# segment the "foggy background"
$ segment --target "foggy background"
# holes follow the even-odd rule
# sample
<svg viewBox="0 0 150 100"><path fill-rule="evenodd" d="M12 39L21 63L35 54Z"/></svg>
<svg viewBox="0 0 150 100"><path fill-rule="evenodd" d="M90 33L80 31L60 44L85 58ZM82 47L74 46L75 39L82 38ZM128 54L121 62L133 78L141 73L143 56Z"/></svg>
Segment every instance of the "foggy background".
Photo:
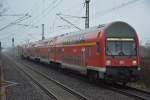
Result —
<svg viewBox="0 0 150 100"><path fill-rule="evenodd" d="M12 38L14 37L15 41L15 45L26 43L28 41L36 41L41 39L42 37L41 32L42 34L41 24L45 24L45 38L53 37L54 36L65 33L69 32L76 31L76 29L60 19L56 14L57 13L61 13L61 14L74 16L83 17L85 16L85 0L0 0L0 41L2 42L2 46L4 47L8 47L12 45ZM128 23L134 27L137 32L138 32L141 44L144 44L150 40L150 26L150 0L91 0L90 5L90 27L111 22L114 21L123 21ZM84 29L84 27L85 19L77 18L66 16L61 16L70 21L77 26L83 29Z"/></svg>

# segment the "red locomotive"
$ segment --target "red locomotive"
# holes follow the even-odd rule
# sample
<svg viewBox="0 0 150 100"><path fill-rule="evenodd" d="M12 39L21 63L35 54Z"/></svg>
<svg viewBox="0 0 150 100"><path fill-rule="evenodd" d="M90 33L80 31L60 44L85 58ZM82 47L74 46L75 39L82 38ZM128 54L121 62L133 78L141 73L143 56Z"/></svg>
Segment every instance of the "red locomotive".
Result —
<svg viewBox="0 0 150 100"><path fill-rule="evenodd" d="M49 63L53 63L61 65L60 67L62 68L66 68L78 71L83 74L87 75L89 78L94 80L101 79L110 80L112 81L125 83L129 82L133 82L138 80L140 75L140 63L139 46L139 42L137 34L135 30L128 24L124 22L118 21L119 22L114 22L96 27L92 28L82 31L63 34L59 36L45 40L43 40L20 47L20 53L23 57L32 59Z"/></svg>

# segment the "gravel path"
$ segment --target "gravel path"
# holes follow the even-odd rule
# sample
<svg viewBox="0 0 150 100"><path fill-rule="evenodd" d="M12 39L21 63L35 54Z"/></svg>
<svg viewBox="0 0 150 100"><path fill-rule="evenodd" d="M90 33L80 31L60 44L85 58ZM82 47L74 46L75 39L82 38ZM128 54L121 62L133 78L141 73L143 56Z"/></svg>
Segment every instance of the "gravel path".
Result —
<svg viewBox="0 0 150 100"><path fill-rule="evenodd" d="M50 66L51 65L47 66L41 65L26 61L24 61L24 62L29 64L33 66L30 66L42 72L43 72L48 75L54 79L55 79L64 84L77 91L78 91L92 100L136 100L132 98L126 96L113 91L107 89L100 86L97 86L93 84L91 84L84 79L85 77L74 75L75 74L71 75L63 72L59 72L51 68L49 68Z"/></svg>
<svg viewBox="0 0 150 100"><path fill-rule="evenodd" d="M3 56L3 61L5 66L4 67L4 78L5 80L14 82L18 83L18 85L10 87L7 88L8 93L7 96L7 100L50 100L44 95L43 95L42 91L39 90L38 87L31 82L30 79L29 79L22 73L18 70L17 71L17 67L10 62L9 61L9 60L4 57Z"/></svg>

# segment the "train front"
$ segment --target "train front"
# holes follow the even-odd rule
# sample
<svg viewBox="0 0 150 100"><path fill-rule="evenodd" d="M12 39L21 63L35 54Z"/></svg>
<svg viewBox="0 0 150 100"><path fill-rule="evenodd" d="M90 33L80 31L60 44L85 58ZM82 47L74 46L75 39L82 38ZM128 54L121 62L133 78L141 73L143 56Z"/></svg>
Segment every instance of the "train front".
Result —
<svg viewBox="0 0 150 100"><path fill-rule="evenodd" d="M139 42L138 37L136 32L129 24L122 22L114 22L107 26L105 29L104 36L105 34L105 61L106 69L105 78L116 82L120 82L125 83L130 82L134 82L138 80L140 75L140 69L141 71L140 65L139 48Z"/></svg>

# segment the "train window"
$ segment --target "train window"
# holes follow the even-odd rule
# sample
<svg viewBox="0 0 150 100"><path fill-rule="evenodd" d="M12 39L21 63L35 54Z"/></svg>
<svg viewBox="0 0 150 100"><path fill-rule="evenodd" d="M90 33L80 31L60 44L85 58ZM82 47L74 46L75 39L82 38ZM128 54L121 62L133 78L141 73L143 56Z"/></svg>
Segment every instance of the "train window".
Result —
<svg viewBox="0 0 150 100"><path fill-rule="evenodd" d="M52 49L48 48L48 52L51 52L51 50Z"/></svg>
<svg viewBox="0 0 150 100"><path fill-rule="evenodd" d="M64 48L61 49L62 53L64 52Z"/></svg>
<svg viewBox="0 0 150 100"><path fill-rule="evenodd" d="M136 54L136 45L134 41L107 41L106 46L106 55L111 56L135 56Z"/></svg>
<svg viewBox="0 0 150 100"><path fill-rule="evenodd" d="M91 56L92 54L92 47L90 47L92 46L88 47L88 55Z"/></svg>
<svg viewBox="0 0 150 100"><path fill-rule="evenodd" d="M100 49L99 42L96 42L96 53L99 54L100 53Z"/></svg>

